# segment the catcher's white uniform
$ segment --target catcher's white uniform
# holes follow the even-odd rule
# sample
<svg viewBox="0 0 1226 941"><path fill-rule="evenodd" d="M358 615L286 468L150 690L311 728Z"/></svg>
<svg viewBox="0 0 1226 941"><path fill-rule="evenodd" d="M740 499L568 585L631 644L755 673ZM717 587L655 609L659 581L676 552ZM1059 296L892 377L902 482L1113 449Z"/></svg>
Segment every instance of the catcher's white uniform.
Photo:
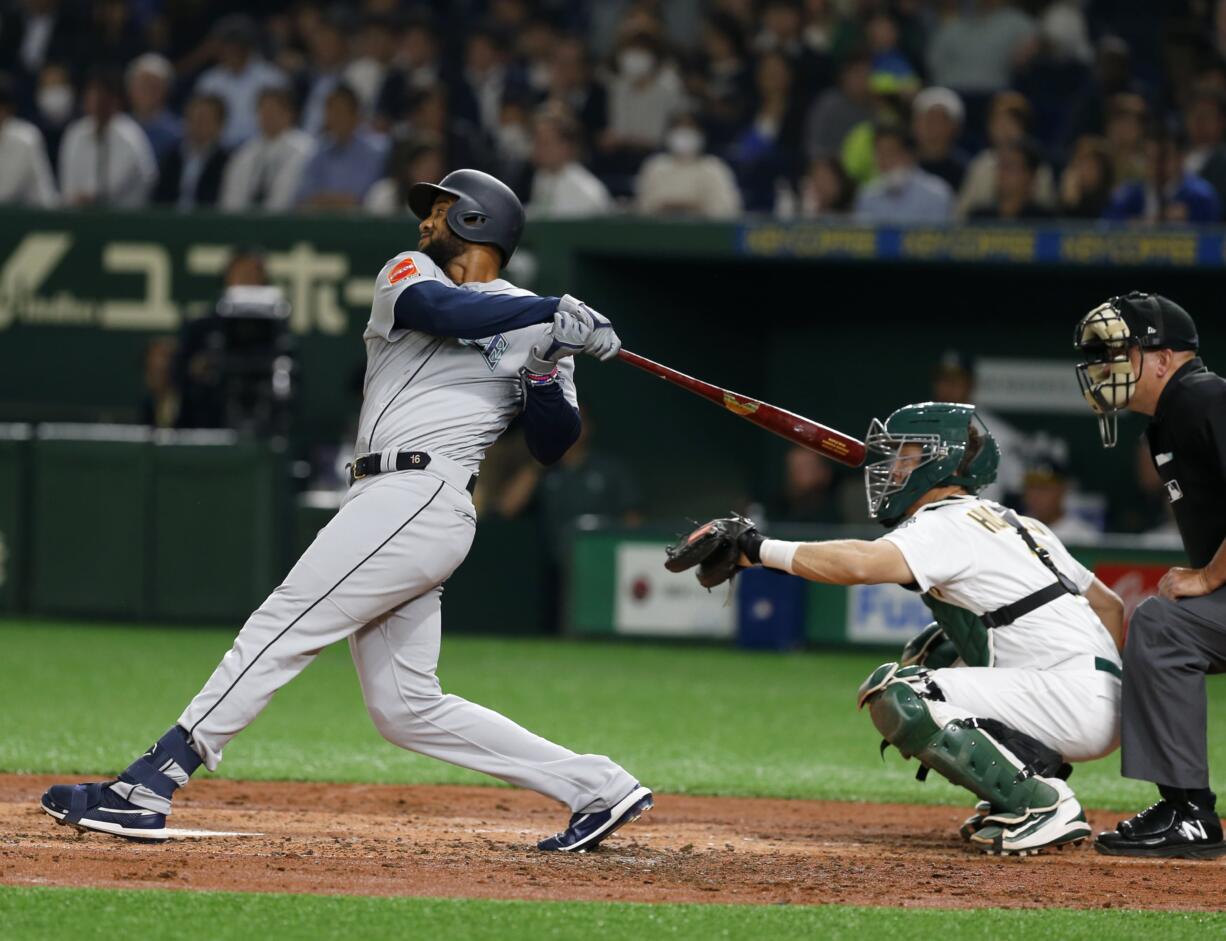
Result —
<svg viewBox="0 0 1226 941"><path fill-rule="evenodd" d="M1121 660L1111 637L1084 597L1065 594L1006 625L988 631L989 666L974 667L961 664L931 673L951 712L999 721L1044 743L1070 761L1087 761L1110 753L1118 746ZM969 495L957 495L926 506L882 538L899 548L922 591L979 615L1007 606L1052 583L1053 575L1004 517L1001 505ZM1037 543L1048 551L1057 568L1083 592L1093 583L1094 575L1075 560L1050 530L1031 518L1020 518Z"/></svg>

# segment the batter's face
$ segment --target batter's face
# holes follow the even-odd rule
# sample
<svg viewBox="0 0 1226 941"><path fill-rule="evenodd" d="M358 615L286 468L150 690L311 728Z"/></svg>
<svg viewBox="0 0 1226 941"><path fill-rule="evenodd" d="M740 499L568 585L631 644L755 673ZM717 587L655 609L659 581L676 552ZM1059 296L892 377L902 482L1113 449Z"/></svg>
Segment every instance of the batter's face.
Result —
<svg viewBox="0 0 1226 941"><path fill-rule="evenodd" d="M447 211L455 202L457 198L450 196L439 196L433 204L430 215L420 222L418 250L424 253L441 268L445 268L452 261L465 252L466 244L451 231L446 218Z"/></svg>

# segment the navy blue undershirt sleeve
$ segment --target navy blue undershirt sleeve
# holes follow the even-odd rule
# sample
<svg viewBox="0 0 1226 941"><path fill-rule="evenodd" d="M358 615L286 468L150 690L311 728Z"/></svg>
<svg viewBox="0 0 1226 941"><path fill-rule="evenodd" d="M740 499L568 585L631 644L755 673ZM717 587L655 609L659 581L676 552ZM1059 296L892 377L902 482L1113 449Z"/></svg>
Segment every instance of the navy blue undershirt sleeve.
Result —
<svg viewBox="0 0 1226 941"><path fill-rule="evenodd" d="M579 412L566 399L560 385L555 382L541 386L527 386L525 407L522 416L526 444L533 457L542 464L550 465L558 461L580 436L581 422Z"/></svg>
<svg viewBox="0 0 1226 941"><path fill-rule="evenodd" d="M552 320L560 300L556 297L492 295L448 286L435 281L423 281L402 291L395 301L394 318L397 327L421 331L432 335L468 339L478 339Z"/></svg>

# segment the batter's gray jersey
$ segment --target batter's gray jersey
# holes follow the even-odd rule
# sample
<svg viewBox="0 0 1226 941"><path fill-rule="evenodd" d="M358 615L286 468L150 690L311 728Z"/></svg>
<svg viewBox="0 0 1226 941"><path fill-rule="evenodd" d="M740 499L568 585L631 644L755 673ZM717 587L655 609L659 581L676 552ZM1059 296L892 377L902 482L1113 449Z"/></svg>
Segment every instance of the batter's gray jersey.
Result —
<svg viewBox="0 0 1226 941"><path fill-rule="evenodd" d="M394 448L422 450L447 457L475 474L487 450L522 408L524 392L519 373L533 346L551 326L547 323L504 332L477 341L446 338L396 326L393 314L397 297L423 281L437 281L450 287L458 287L426 254L406 251L389 260L377 277L370 319L364 333L368 360L356 447L357 455ZM533 293L500 280L459 284L459 289L491 294L534 297ZM564 358L559 364L559 379L565 398L577 408L573 358Z"/></svg>

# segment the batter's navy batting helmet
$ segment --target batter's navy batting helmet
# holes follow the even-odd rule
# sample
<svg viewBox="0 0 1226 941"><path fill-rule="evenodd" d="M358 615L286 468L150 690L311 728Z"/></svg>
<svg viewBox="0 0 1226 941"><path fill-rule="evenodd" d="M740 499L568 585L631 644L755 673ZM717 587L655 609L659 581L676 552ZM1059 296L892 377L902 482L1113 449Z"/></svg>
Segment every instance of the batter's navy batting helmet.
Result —
<svg viewBox="0 0 1226 941"><path fill-rule="evenodd" d="M520 200L508 186L489 174L473 169L460 169L450 173L438 184L416 183L409 190L408 205L417 217L423 219L429 216L434 202L441 195L456 196L456 202L448 209L446 217L450 228L459 237L467 241L495 245L501 250L504 265L514 253L525 224L525 213Z"/></svg>

